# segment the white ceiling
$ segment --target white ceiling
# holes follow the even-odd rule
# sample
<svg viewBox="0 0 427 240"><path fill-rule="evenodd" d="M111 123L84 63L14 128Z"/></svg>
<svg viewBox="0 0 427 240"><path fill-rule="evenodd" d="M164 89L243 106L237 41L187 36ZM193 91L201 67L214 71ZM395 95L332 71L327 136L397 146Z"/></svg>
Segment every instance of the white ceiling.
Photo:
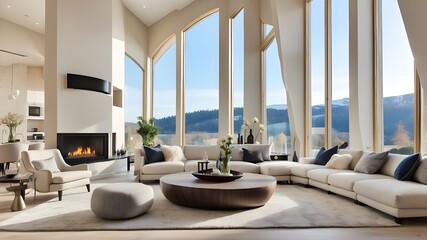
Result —
<svg viewBox="0 0 427 240"><path fill-rule="evenodd" d="M190 4L194 0L122 0L125 6L146 25L149 26L156 22L167 15L175 10L179 10Z"/></svg>
<svg viewBox="0 0 427 240"><path fill-rule="evenodd" d="M0 0L0 17L17 24L33 30L40 33L44 34L45 28L45 0ZM145 25L150 26L162 18L175 10L179 10L191 3L194 0L122 0L125 6L142 21Z"/></svg>
<svg viewBox="0 0 427 240"><path fill-rule="evenodd" d="M37 32L44 34L45 30L45 0L0 0L0 17L14 23ZM125 6L146 25L150 26L173 11L182 9L194 0L122 0ZM30 65L40 65L40 58L34 59L29 56L24 58L16 57L15 55L14 59L21 59L21 62ZM8 65L8 59L11 59L10 54L6 53L0 51L0 66L4 66ZM0 45L0 50L8 50L6 49L2 49ZM2 35L8 33L0 33Z"/></svg>

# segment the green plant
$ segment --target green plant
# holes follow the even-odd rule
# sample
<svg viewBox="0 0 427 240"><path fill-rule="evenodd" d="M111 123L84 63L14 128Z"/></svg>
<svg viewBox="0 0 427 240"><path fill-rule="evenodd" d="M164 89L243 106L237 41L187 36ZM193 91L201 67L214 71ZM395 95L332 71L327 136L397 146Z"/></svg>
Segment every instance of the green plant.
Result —
<svg viewBox="0 0 427 240"><path fill-rule="evenodd" d="M138 123L139 127L137 131L138 135L139 133L143 139L143 144L149 146L153 146L154 144L154 139L155 137L158 133L158 129L155 125L154 127L154 118L152 118L149 120L143 119L142 116L138 116L137 118L138 120L137 125Z"/></svg>

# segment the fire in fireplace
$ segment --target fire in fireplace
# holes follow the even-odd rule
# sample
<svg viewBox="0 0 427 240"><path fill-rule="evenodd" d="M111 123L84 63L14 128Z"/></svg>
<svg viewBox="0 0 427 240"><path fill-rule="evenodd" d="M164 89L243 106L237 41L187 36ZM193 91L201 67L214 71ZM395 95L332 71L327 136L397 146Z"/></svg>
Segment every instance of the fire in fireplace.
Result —
<svg viewBox="0 0 427 240"><path fill-rule="evenodd" d="M96 151L91 149L91 147L87 147L83 148L84 147L80 146L74 151L70 152L68 152L67 157L70 158L90 157L96 157Z"/></svg>
<svg viewBox="0 0 427 240"><path fill-rule="evenodd" d="M64 159L68 164L73 165L84 163L98 162L103 160L108 159L108 133L57 133L57 147L60 151Z"/></svg>

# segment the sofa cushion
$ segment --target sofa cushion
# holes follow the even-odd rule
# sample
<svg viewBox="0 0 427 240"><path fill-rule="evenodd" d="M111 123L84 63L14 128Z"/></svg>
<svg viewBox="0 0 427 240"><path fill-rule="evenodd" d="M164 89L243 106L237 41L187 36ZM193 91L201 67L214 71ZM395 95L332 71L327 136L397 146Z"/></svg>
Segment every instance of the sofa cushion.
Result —
<svg viewBox="0 0 427 240"><path fill-rule="evenodd" d="M245 148L242 148L243 152L243 161L252 163L256 163L263 162L263 160L262 153L259 151L251 151Z"/></svg>
<svg viewBox="0 0 427 240"><path fill-rule="evenodd" d="M157 162L161 162L165 161L163 153L162 153L160 145L158 145L154 147L146 146L144 146L144 150L146 159L146 164L156 163Z"/></svg>
<svg viewBox="0 0 427 240"><path fill-rule="evenodd" d="M328 182L327 180L329 175L333 174L334 173L339 173L344 171L346 170L340 170L328 168L324 168L320 169L316 169L310 170L307 172L307 177L312 180L326 184L328 184Z"/></svg>
<svg viewBox="0 0 427 240"><path fill-rule="evenodd" d="M354 183L358 181L370 179L392 179L392 177L387 176L379 174L370 174L358 173L351 170L344 170L344 172L335 173L328 176L328 184L335 187L343 189L349 191L353 191Z"/></svg>
<svg viewBox="0 0 427 240"><path fill-rule="evenodd" d="M239 171L245 173L259 173L260 171L260 165L242 161L231 161L229 162L230 166L230 170Z"/></svg>
<svg viewBox="0 0 427 240"><path fill-rule="evenodd" d="M401 161L409 155L395 154L388 154L388 158L384 165L381 169L379 173L392 177L394 177L394 174L395 170Z"/></svg>
<svg viewBox="0 0 427 240"><path fill-rule="evenodd" d="M394 173L394 177L398 180L404 181L406 180L410 180L415 173L416 170L420 163L420 157L419 153L415 153L417 154L410 155L401 161L397 167Z"/></svg>
<svg viewBox="0 0 427 240"><path fill-rule="evenodd" d="M326 164L325 167L335 169L344 170L349 169L349 163L350 163L352 159L352 155L348 154L334 154L331 158Z"/></svg>
<svg viewBox="0 0 427 240"><path fill-rule="evenodd" d="M320 150L316 157L314 161L314 164L319 165L324 165L329 161L332 156L332 155L336 154L338 150L338 146L335 146L331 148L323 151L322 153Z"/></svg>
<svg viewBox="0 0 427 240"><path fill-rule="evenodd" d="M378 172L383 166L387 160L388 158L388 151L380 153L375 153L373 152L369 154L364 158L359 160L359 161L356 165L354 171L357 172L369 174L373 174Z"/></svg>
<svg viewBox="0 0 427 240"><path fill-rule="evenodd" d="M61 184L82 179L88 178L92 176L92 172L87 170L83 170L85 171L69 171L53 173L52 176L52 182L55 184Z"/></svg>
<svg viewBox="0 0 427 240"><path fill-rule="evenodd" d="M414 175L415 182L416 181L420 183L427 184L427 156L423 156L423 157Z"/></svg>
<svg viewBox="0 0 427 240"><path fill-rule="evenodd" d="M353 150L343 149L339 149L338 152L338 154L350 154L352 157L352 159L349 165L349 169L354 169L357 163L361 158L364 152L362 151Z"/></svg>
<svg viewBox="0 0 427 240"><path fill-rule="evenodd" d="M202 160L205 152L207 153L209 161L210 160L218 160L220 156L220 147L217 145L185 145L183 148L185 158L188 160Z"/></svg>
<svg viewBox="0 0 427 240"><path fill-rule="evenodd" d="M52 157L46 159L40 160L34 160L31 162L36 170L48 170L54 173L60 172L60 170L58 168L54 158Z"/></svg>
<svg viewBox="0 0 427 240"><path fill-rule="evenodd" d="M316 169L325 168L325 166L312 164L297 164L299 165L295 165L291 166L291 171L292 175L294 175L300 177L307 178L307 173L309 170Z"/></svg>
<svg viewBox="0 0 427 240"><path fill-rule="evenodd" d="M181 161L185 161L186 159L184 156L184 154L181 147L179 146L172 146L162 145L161 148L161 150L164 156L166 162L172 162Z"/></svg>
<svg viewBox="0 0 427 240"><path fill-rule="evenodd" d="M300 164L296 162L286 161L264 161L260 163L257 164L260 166L260 173L265 175L276 176L286 176L291 175L291 166Z"/></svg>
<svg viewBox="0 0 427 240"><path fill-rule="evenodd" d="M409 181L399 181L392 178L387 179L380 179L359 181L355 183L354 190L356 193L364 196L375 201L394 208L413 209L427 209L427 187L421 184Z"/></svg>
<svg viewBox="0 0 427 240"><path fill-rule="evenodd" d="M143 165L142 172L144 174L161 175L174 173L183 172L184 172L184 162L156 162L154 163Z"/></svg>

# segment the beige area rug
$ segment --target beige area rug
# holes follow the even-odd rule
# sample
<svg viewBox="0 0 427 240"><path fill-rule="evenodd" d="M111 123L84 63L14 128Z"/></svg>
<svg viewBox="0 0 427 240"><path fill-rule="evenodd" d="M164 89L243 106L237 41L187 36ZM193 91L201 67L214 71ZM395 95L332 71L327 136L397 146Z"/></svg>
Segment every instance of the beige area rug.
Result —
<svg viewBox="0 0 427 240"><path fill-rule="evenodd" d="M189 208L176 205L168 201L161 192L158 184L152 184L155 194L155 201L150 211L138 217L126 220L104 220L96 217L90 209L90 201L91 193L84 193L84 189L66 191L61 202L55 198L49 201L22 212L0 223L0 230L19 231L40 231L117 230L168 229L206 229L229 228L309 228L332 227L372 227L397 226L392 217L377 211L369 207L356 205L352 200L335 195L329 195L324 191L314 188L305 188L299 185L278 185L274 194L267 204L259 208L243 210L223 211L202 210ZM91 184L92 189L103 184Z"/></svg>

